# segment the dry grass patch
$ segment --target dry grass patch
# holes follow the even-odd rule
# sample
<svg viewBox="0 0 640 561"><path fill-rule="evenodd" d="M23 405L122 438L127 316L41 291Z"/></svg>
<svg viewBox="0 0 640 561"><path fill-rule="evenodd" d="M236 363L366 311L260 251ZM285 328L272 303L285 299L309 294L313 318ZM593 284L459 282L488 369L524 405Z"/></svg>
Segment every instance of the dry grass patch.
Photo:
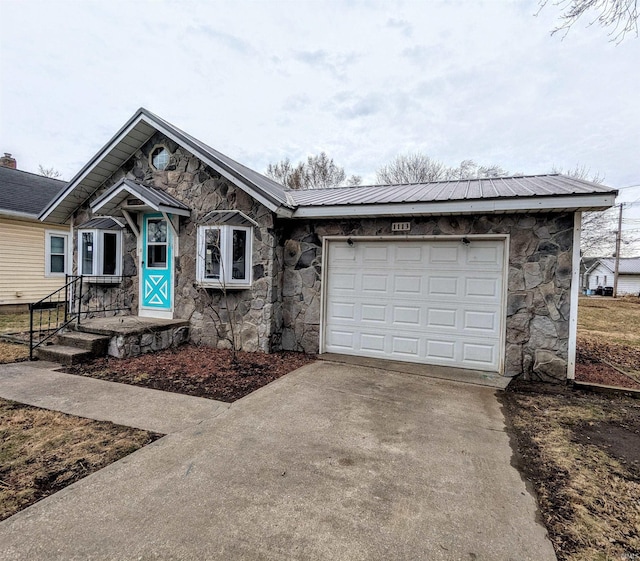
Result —
<svg viewBox="0 0 640 561"><path fill-rule="evenodd" d="M560 561L613 560L640 559L640 430L640 401L625 397L613 397L587 393L518 384L502 396L510 430L515 438L521 458L520 469L535 487L542 515Z"/></svg>
<svg viewBox="0 0 640 561"><path fill-rule="evenodd" d="M627 297L615 299L611 298L583 297L579 299L578 322L578 334L587 340L616 343L640 348L640 299L636 297Z"/></svg>
<svg viewBox="0 0 640 561"><path fill-rule="evenodd" d="M19 312L21 313L5 314L0 314L0 333L10 333L28 331L30 324L30 316L29 312Z"/></svg>
<svg viewBox="0 0 640 561"><path fill-rule="evenodd" d="M153 433L121 426L106 422L99 422L41 409L0 399L0 521L41 499L129 454L159 437Z"/></svg>
<svg viewBox="0 0 640 561"><path fill-rule="evenodd" d="M29 346L1 341L0 342L0 364L17 362L27 360L29 356Z"/></svg>

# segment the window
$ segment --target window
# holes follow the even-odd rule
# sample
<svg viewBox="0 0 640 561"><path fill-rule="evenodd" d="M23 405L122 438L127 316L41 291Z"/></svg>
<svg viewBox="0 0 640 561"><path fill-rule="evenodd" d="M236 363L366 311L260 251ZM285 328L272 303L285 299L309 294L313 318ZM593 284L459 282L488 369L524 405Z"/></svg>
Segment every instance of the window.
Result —
<svg viewBox="0 0 640 561"><path fill-rule="evenodd" d="M157 170L161 171L165 170L169 163L170 159L170 155L167 149L163 146L157 146L152 152L150 158L152 166Z"/></svg>
<svg viewBox="0 0 640 561"><path fill-rule="evenodd" d="M46 240L45 253L45 261L46 259L45 272L45 276L64 276L68 271L68 262L69 264L68 254L69 242L68 244L69 235L65 233L47 231L45 236Z"/></svg>
<svg viewBox="0 0 640 561"><path fill-rule="evenodd" d="M148 219L147 224L147 253L146 266L149 268L167 268L167 224L165 220L159 218L157 219Z"/></svg>
<svg viewBox="0 0 640 561"><path fill-rule="evenodd" d="M121 276L122 260L122 231L91 229L93 230L79 230L78 238L79 274L94 276Z"/></svg>
<svg viewBox="0 0 640 561"><path fill-rule="evenodd" d="M207 285L231 288L245 288L251 286L251 272L252 228L243 226L200 226L198 232L198 254L197 273L198 281Z"/></svg>
<svg viewBox="0 0 640 561"><path fill-rule="evenodd" d="M607 275L604 275L603 280L603 285L605 285L606 287L607 283Z"/></svg>

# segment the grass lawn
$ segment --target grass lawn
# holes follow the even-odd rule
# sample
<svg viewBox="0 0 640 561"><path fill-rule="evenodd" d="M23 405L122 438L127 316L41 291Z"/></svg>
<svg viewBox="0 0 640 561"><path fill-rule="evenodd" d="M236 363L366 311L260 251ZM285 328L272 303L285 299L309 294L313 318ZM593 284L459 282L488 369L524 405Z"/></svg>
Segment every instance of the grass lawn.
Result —
<svg viewBox="0 0 640 561"><path fill-rule="evenodd" d="M156 439L159 435L106 422L99 422L20 404L0 399L0 521L41 499L127 455Z"/></svg>
<svg viewBox="0 0 640 561"><path fill-rule="evenodd" d="M5 333L10 333L28 331L30 323L30 316L29 312L20 312L22 313L0 314L0 334Z"/></svg>
<svg viewBox="0 0 640 561"><path fill-rule="evenodd" d="M597 394L542 384L536 385L516 382L500 395L510 432L518 449L518 468L535 489L542 517L560 561L626 561L640 558L640 401L629 397Z"/></svg>
<svg viewBox="0 0 640 561"><path fill-rule="evenodd" d="M581 297L579 301L578 316L578 337L587 340L595 340L602 342L621 344L640 349L640 298L634 297L627 297L615 299L607 297Z"/></svg>
<svg viewBox="0 0 640 561"><path fill-rule="evenodd" d="M17 362L27 360L29 356L29 349L28 345L18 344L0 341L0 364Z"/></svg>

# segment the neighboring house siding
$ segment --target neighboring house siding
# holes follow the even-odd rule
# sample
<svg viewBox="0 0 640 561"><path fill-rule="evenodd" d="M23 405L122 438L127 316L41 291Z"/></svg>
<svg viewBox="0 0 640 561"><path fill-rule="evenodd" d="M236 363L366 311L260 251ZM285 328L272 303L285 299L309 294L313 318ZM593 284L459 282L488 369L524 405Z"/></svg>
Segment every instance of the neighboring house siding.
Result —
<svg viewBox="0 0 640 561"><path fill-rule="evenodd" d="M509 259L505 374L512 375L523 373L525 377L547 379L565 376L568 353L569 320L573 233L573 213L560 214L512 215L466 217L460 216L411 219L410 235L429 235L509 234ZM282 345L284 349L317 352L319 343L322 251L322 237L330 235L357 236L390 236L392 219L363 219L338 221L281 221L281 233L284 249L283 311Z"/></svg>
<svg viewBox="0 0 640 561"><path fill-rule="evenodd" d="M64 276L58 277L45 277L45 232L49 230L59 232L63 234L69 234L69 229L42 223L36 220L26 220L0 217L0 305L11 305L26 304L37 301L64 285Z"/></svg>
<svg viewBox="0 0 640 561"><path fill-rule="evenodd" d="M591 271L588 276L588 284L587 288L591 290L597 289L598 287L613 286L614 276L612 272L607 268L600 264L596 268Z"/></svg>
<svg viewBox="0 0 640 561"><path fill-rule="evenodd" d="M640 275L619 275L617 289L618 295L629 294L636 295L640 295Z"/></svg>

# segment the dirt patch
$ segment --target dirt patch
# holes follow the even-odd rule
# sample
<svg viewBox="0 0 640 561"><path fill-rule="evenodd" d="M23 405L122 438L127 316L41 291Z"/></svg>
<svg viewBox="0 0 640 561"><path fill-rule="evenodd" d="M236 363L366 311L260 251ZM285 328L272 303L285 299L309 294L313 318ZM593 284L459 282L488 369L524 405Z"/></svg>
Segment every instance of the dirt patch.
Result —
<svg viewBox="0 0 640 561"><path fill-rule="evenodd" d="M232 402L292 371L313 361L314 357L297 352L264 353L237 352L235 358L231 351L191 345L185 345L178 348L127 359L103 358L65 369L69 373L178 393L228 402Z"/></svg>
<svg viewBox="0 0 640 561"><path fill-rule="evenodd" d="M156 439L161 435L104 422L94 421L0 399L0 521L22 509L121 458Z"/></svg>
<svg viewBox="0 0 640 561"><path fill-rule="evenodd" d="M589 422L577 427L573 435L574 441L580 444L596 446L605 451L627 468L634 477L640 481L640 417L630 417L614 422Z"/></svg>
<svg viewBox="0 0 640 561"><path fill-rule="evenodd" d="M640 513L637 502L640 491L640 480L638 476L638 456L640 449L640 401L622 396L612 396L574 390L569 387L526 383L515 381L506 392L500 393L509 431L517 447L517 467L532 484L537 496L542 518L547 528L559 560L581 561L589 559L616 560L640 559Z"/></svg>

